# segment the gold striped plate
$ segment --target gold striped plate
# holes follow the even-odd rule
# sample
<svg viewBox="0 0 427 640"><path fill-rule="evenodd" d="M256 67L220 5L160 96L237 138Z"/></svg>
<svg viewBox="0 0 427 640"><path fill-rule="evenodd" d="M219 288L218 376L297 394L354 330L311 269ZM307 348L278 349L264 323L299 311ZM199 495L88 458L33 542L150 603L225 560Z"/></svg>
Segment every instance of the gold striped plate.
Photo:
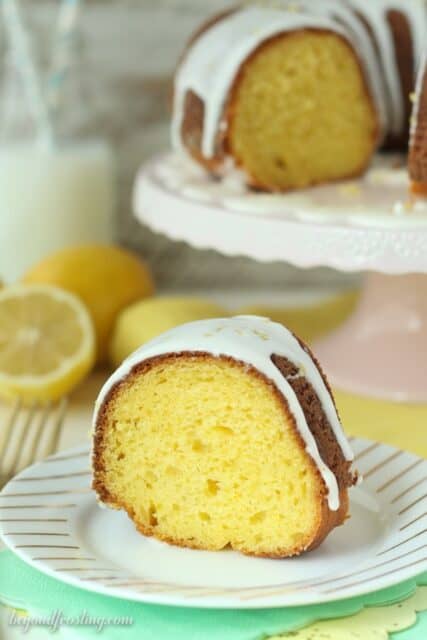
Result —
<svg viewBox="0 0 427 640"><path fill-rule="evenodd" d="M10 482L0 494L0 534L5 543L25 561L49 575L80 588L132 600L181 606L227 608L259 608L311 604L352 597L390 586L427 570L427 461L385 445L354 439L352 443L364 483L351 491L351 518L329 536L319 549L298 558L277 560L251 558L229 551L214 553L184 549L167 545L140 535L124 513L100 508L90 487L89 449L82 448L59 454L26 470Z"/></svg>

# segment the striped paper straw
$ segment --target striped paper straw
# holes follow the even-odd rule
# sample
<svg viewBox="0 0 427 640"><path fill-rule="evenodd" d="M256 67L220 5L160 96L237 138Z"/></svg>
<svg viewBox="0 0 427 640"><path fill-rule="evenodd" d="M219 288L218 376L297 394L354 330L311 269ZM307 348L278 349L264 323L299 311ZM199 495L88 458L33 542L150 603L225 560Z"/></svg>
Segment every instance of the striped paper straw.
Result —
<svg viewBox="0 0 427 640"><path fill-rule="evenodd" d="M33 115L36 124L38 140L45 146L49 148L53 147L54 138L48 111L44 98L40 79L32 53L30 41L22 20L20 9L16 0L0 0L2 8L6 29L12 50L16 58L17 66L22 76L30 108L32 109Z"/></svg>
<svg viewBox="0 0 427 640"><path fill-rule="evenodd" d="M73 63L76 37L77 33L76 27L81 6L81 0L62 0L59 11L53 55L52 68L48 84L48 98L49 104L52 109L57 109L60 103L63 87Z"/></svg>

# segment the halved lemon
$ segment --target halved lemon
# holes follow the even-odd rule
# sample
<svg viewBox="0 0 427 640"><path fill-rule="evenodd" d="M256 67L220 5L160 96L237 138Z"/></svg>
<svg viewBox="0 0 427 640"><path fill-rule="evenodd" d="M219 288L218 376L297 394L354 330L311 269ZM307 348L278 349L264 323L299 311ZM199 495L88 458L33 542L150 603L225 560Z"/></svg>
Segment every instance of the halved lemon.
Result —
<svg viewBox="0 0 427 640"><path fill-rule="evenodd" d="M84 378L95 362L95 337L93 325L89 313L83 303L74 295L49 285L20 285L0 290L0 397L19 397L25 402L46 402L55 400L65 395Z"/></svg>

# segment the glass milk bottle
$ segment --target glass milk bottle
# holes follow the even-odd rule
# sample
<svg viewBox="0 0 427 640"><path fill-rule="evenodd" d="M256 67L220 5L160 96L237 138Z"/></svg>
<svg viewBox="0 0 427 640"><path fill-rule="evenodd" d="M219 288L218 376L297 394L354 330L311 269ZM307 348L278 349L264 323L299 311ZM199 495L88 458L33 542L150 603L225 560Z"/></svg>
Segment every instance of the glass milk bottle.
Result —
<svg viewBox="0 0 427 640"><path fill-rule="evenodd" d="M87 104L77 89L80 83L70 80L68 71L67 87L58 87L51 113L53 137L50 141L42 140L34 119L20 69L12 52L5 75L0 122L0 279L7 283L12 283L20 279L27 269L45 256L69 245L96 242L111 242L113 238L113 220L116 201L116 182L114 153L106 140L82 135L82 131L94 130ZM76 77L79 70L74 67L72 71Z"/></svg>

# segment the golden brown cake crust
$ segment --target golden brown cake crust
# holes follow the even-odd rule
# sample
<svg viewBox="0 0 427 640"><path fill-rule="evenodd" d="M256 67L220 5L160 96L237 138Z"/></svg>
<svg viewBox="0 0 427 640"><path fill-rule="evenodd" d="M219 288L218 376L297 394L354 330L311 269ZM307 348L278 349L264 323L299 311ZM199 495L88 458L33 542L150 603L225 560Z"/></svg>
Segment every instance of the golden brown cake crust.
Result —
<svg viewBox="0 0 427 640"><path fill-rule="evenodd" d="M388 150L406 150L408 146L409 125L411 109L410 94L413 88L414 68L413 42L410 24L407 17L403 12L396 9L390 9L385 16L392 36L396 62L402 94L405 106L405 125L397 136L388 132L381 148ZM385 70L381 54L381 47L371 22L358 10L352 11L364 26L370 38L375 50L377 59L381 67L382 75L385 76ZM389 92L386 106L389 120L392 116L391 97Z"/></svg>
<svg viewBox="0 0 427 640"><path fill-rule="evenodd" d="M224 158L224 140L219 131L217 135L216 151L213 158L209 159L203 156L201 149L202 145L204 114L205 107L203 101L192 91L188 91L185 97L184 112L181 134L183 142L189 152L195 160L201 164L209 171L214 173L222 163ZM215 15L203 23L192 35L178 64L178 68L184 59L186 54L194 43L208 30L237 11L238 7L236 6Z"/></svg>
<svg viewBox="0 0 427 640"><path fill-rule="evenodd" d="M220 175L224 158L230 153L228 132L232 126L233 115L237 107L237 96L239 84L244 74L249 68L253 59L266 48L273 46L283 38L294 37L296 32L302 34L309 33L329 34L327 30L319 28L300 28L295 30L277 34L263 41L251 54L240 67L229 93L228 99L223 112L223 120L228 126L218 128L214 155L210 158L205 157L202 152L201 143L203 134L204 108L203 100L192 91L187 92L185 99L183 122L181 130L182 142L192 157L214 175ZM362 63L356 52L345 38L338 33L333 34L342 41L356 59L362 80L366 99L371 103L374 112L374 103ZM248 175L250 187L260 190L271 191L272 187L261 182L254 177ZM346 180L363 174L372 158L368 157L365 164L357 171L340 178L340 180ZM380 124L378 117L373 143L379 140L380 132ZM197 37L219 21L215 20L200 30ZM243 167L243 161L231 153L237 167ZM223 19L231 14L222 14L219 19ZM335 178L332 182L339 182Z"/></svg>
<svg viewBox="0 0 427 640"><path fill-rule="evenodd" d="M298 369L288 360L281 356L274 355L270 358L287 380L295 393L302 408L309 428L316 442L321 458L334 474L337 480L340 489L345 489L354 484L354 479L350 469L351 463L346 460L338 443L318 397L313 387L304 376L299 375Z"/></svg>
<svg viewBox="0 0 427 640"><path fill-rule="evenodd" d="M411 186L412 193L416 196L417 195L424 197L427 197L427 174L424 183L418 182L413 182Z"/></svg>
<svg viewBox="0 0 427 640"><path fill-rule="evenodd" d="M316 464L309 456L308 460L318 478L319 490L318 498L321 505L321 515L308 548L295 548L291 551L278 549L273 553L254 554L250 549L240 549L243 553L265 557L277 558L294 555L316 548L320 544L333 528L344 523L348 513L348 499L347 488L354 484L355 478L349 473L349 463L345 460L340 448L312 387L304 378L300 378L297 394L320 452L330 463L331 469L336 475L339 487L340 505L338 511L331 511L328 506L326 486ZM189 542L164 536L155 531L155 526L148 526L143 523L136 521L135 514L129 506L121 503L115 496L111 495L105 485L105 475L106 471L103 459L104 437L109 406L123 385L130 385L135 378L145 373L157 364L182 358L192 358L211 359L215 356L207 352L189 352L170 353L147 359L135 366L127 376L113 387L105 399L99 411L94 435L92 463L93 469L93 480L92 487L96 492L100 501L113 508L124 509L133 521L140 532L148 536L154 536L166 542L181 546L192 546ZM294 434L303 449L305 444L297 429L295 420L290 411L286 400L274 383L253 367L227 356L219 356L220 359L230 362L235 366L243 366L250 374L263 380L271 389L284 411L288 420L294 427ZM290 375L292 363L272 354L273 361L285 377ZM316 420L320 420L320 424L316 427Z"/></svg>
<svg viewBox="0 0 427 640"><path fill-rule="evenodd" d="M181 133L184 144L188 151L195 160L201 164L210 172L214 174L218 172L225 158L224 143L224 136L219 131L217 135L215 149L215 155L211 158L206 158L202 153L202 143L204 116L204 112L205 106L203 100L198 97L193 91L188 91L185 96L184 113Z"/></svg>
<svg viewBox="0 0 427 640"><path fill-rule="evenodd" d="M421 92L419 97L417 121L414 125L415 129L409 155L409 170L411 179L413 182L413 191L422 195L427 196L427 65L421 85Z"/></svg>
<svg viewBox="0 0 427 640"><path fill-rule="evenodd" d="M386 17L393 38L396 64L398 71L405 110L404 117L404 126L400 135L393 137L389 136L386 147L406 150L408 146L410 122L411 111L412 109L410 97L413 87L415 71L415 67L413 43L411 27L407 16L401 11L394 9L388 11Z"/></svg>

